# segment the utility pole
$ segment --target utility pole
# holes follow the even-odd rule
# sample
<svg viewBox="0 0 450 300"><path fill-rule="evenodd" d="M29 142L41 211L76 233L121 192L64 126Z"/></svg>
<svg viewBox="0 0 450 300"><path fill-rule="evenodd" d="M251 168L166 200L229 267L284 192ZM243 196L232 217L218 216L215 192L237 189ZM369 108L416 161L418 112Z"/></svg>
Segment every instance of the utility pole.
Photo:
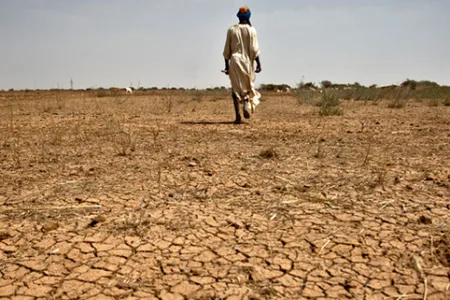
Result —
<svg viewBox="0 0 450 300"><path fill-rule="evenodd" d="M70 89L73 90L74 83L72 77L70 80Z"/></svg>

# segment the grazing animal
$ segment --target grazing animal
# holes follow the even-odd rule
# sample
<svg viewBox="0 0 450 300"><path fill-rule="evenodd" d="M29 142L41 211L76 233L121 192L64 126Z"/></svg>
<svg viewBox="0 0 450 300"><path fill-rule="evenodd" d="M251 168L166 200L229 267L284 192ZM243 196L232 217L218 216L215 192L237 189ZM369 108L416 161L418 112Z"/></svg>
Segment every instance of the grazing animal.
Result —
<svg viewBox="0 0 450 300"><path fill-rule="evenodd" d="M132 90L130 87L127 87L125 88L126 94L132 94L133 91Z"/></svg>

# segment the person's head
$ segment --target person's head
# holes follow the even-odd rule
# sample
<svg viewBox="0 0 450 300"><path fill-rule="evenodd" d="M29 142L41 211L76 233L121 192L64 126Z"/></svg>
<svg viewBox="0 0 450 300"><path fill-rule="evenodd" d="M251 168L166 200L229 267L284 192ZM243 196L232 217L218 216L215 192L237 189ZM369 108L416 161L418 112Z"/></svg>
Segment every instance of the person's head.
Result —
<svg viewBox="0 0 450 300"><path fill-rule="evenodd" d="M243 24L247 24L251 25L250 21L251 13L250 9L246 6L241 6L237 14L238 20L239 18L239 23Z"/></svg>

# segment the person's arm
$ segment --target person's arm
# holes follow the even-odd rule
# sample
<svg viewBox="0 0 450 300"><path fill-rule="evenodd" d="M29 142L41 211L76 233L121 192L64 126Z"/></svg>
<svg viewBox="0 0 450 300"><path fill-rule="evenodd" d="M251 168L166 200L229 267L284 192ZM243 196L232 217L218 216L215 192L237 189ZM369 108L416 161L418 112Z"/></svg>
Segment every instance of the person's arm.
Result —
<svg viewBox="0 0 450 300"><path fill-rule="evenodd" d="M227 35L223 53L225 64L225 68L224 72L227 76L229 73L229 60L231 56L231 28L227 31Z"/></svg>
<svg viewBox="0 0 450 300"><path fill-rule="evenodd" d="M229 72L229 60L227 59L225 59L225 70L226 72L224 73L228 74Z"/></svg>
<svg viewBox="0 0 450 300"><path fill-rule="evenodd" d="M255 60L257 64L255 72L258 73L260 73L262 70L259 56L257 56Z"/></svg>

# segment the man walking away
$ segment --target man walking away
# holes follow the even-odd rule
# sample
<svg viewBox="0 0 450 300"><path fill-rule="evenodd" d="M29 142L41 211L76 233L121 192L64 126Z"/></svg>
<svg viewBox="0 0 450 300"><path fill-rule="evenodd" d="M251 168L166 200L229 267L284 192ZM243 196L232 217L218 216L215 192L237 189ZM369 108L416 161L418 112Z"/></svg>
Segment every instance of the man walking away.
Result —
<svg viewBox="0 0 450 300"><path fill-rule="evenodd" d="M259 104L260 94L254 87L255 73L261 72L261 66L259 57L260 53L258 39L256 29L252 26L250 21L251 13L248 7L244 6L239 9L237 16L239 19L239 24L233 25L228 29L226 41L223 54L225 61L225 69L223 72L229 76L232 87L232 95L236 117L235 124L242 124L239 105L241 101L244 103L243 111L245 119L249 119L255 108ZM255 60L257 65L255 71L254 64Z"/></svg>

